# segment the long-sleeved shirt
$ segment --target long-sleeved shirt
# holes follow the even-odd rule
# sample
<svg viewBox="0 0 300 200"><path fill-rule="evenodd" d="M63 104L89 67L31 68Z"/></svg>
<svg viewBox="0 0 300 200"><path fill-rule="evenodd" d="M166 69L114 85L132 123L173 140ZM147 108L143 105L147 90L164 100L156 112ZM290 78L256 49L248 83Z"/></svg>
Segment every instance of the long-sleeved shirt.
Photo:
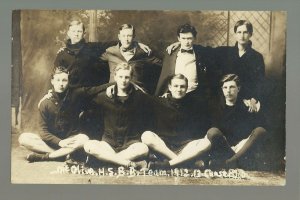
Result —
<svg viewBox="0 0 300 200"><path fill-rule="evenodd" d="M241 89L239 94L240 98L251 99L249 98L254 98L257 100L261 100L264 91L265 71L265 66L262 54L253 49L249 43L245 53L240 57L238 48L236 43L236 45L232 47L219 47L214 49L216 58L216 62L222 74L223 75L231 73L238 75L241 81Z"/></svg>
<svg viewBox="0 0 300 200"><path fill-rule="evenodd" d="M205 136L206 133L210 126L210 119L208 114L207 107L204 102L196 102L191 98L186 96L182 99L175 99L170 96L167 98L160 98L156 97L155 102L153 106L155 113L155 117L156 121L154 122L155 126L154 131L161 137L166 140L170 144L179 145L184 143L188 140L199 139Z"/></svg>
<svg viewBox="0 0 300 200"><path fill-rule="evenodd" d="M110 84L103 85L92 87L71 88L62 94L56 93L54 92L51 98L47 99L47 98L42 101L39 107L39 124L40 128L39 133L41 137L45 142L53 144L58 145L61 139L65 139L71 135L82 131L79 125L79 115L83 108L84 108L84 104L100 92L106 89Z"/></svg>
<svg viewBox="0 0 300 200"><path fill-rule="evenodd" d="M119 44L115 46L109 47L106 51L101 57L102 60L108 61L109 65L110 73L110 82L114 82L114 75L115 69L118 64L123 62L127 63L131 65L133 69L133 76L132 81L138 85L145 89L151 94L153 94L155 89L158 78L161 68L162 63L161 60L152 55L149 56L146 52L143 51L140 47L135 45L133 51L133 55L128 61L124 56L121 49Z"/></svg>
<svg viewBox="0 0 300 200"><path fill-rule="evenodd" d="M199 90L197 91L204 91L210 93L216 89L215 86L217 81L216 78L217 77L213 54L212 52L212 48L208 47L204 47L200 45L193 45L193 49L195 57L195 60L188 65L193 66L195 65L196 70L191 70L197 74L189 77L194 77L191 79L197 80L197 85L195 80L194 86L197 88L193 91ZM156 89L155 94L158 96L163 95L168 89L168 78L176 72L176 69L178 54L181 49L179 47L169 55L168 53L165 53L163 61L163 65Z"/></svg>
<svg viewBox="0 0 300 200"><path fill-rule="evenodd" d="M234 106L221 105L219 110L218 115L213 121L213 126L221 130L226 137L228 141L231 145L235 145L243 139L247 138L255 128L260 127L265 127L265 120L261 112L256 113L252 113L248 112L248 107L245 106L242 100L238 100Z"/></svg>
<svg viewBox="0 0 300 200"><path fill-rule="evenodd" d="M130 142L134 140L139 141L142 133L147 130L151 127L151 119L153 119L149 105L150 97L147 95L139 91L131 88L128 97L122 97L114 96L113 98L107 97L105 92L100 93L93 100L95 104L98 108L102 110L102 115L104 119L104 133L101 139L107 142L114 147L120 147L124 146ZM114 91L117 91L116 86Z"/></svg>
<svg viewBox="0 0 300 200"><path fill-rule="evenodd" d="M100 55L105 52L106 48L110 46L114 45L118 42L86 42L83 38L79 43L75 44L71 44L69 39L66 43L66 47L63 51L59 52L54 63L54 67L60 66L67 69L69 72L69 87L95 86L101 84L108 83L108 70L105 71L104 63L101 63L99 59Z"/></svg>

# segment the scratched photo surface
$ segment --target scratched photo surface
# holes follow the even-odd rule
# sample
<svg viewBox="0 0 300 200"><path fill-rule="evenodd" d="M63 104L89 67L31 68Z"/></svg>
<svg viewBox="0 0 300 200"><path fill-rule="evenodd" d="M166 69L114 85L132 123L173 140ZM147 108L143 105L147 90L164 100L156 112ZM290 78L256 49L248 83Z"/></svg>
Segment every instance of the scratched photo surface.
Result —
<svg viewBox="0 0 300 200"><path fill-rule="evenodd" d="M286 12L280 11L189 11L155 10L151 11L141 10L124 11L118 10L99 10L13 10L12 15L12 78L11 115L12 119L11 176L11 182L25 184L85 184L174 185L277 185L281 186L285 185L285 143L286 133L285 129L286 91ZM31 151L21 145L19 138L22 133L32 133L39 134L40 127L39 104L41 100L51 89L51 76L57 57L66 47L67 36L70 20L80 20L85 26L84 42L109 42L111 46L118 45L119 27L123 24L132 24L135 28L135 41L147 45L151 50L151 55L160 61L160 67L147 68L150 80L148 91L155 97L155 92L168 46L178 41L177 30L178 26L188 23L196 28L197 34L192 43L213 49L223 46L235 46L236 40L234 26L238 20L247 20L253 24L253 33L251 38L252 48L262 55L265 67L264 72L265 76L264 81L260 89L262 97L260 108L263 112L267 134L264 144L264 152L255 152L259 157L263 157L259 164L259 168L241 167L213 170L208 167L182 166L175 167L165 170L137 170L131 167L99 163L92 155L87 158L84 151L79 153L81 158L80 162L68 163L66 159L37 162L29 162L25 159ZM84 63L88 68L93 67L92 77L87 77L88 81L92 82L91 86L108 83L110 79L109 62L101 59L101 55L97 56L95 50L89 53L95 58L92 63ZM101 140L103 122L97 118L92 119L84 115L85 127L91 135L90 138ZM251 83L256 87L258 83Z"/></svg>

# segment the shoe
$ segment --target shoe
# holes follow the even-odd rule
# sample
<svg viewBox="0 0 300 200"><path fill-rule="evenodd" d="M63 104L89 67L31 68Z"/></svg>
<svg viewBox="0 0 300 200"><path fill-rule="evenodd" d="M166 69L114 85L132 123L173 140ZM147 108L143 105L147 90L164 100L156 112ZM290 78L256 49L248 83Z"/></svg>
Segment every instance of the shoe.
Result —
<svg viewBox="0 0 300 200"><path fill-rule="evenodd" d="M148 164L146 161L147 160L143 160L141 161L135 162L135 169L138 170L143 170L141 169L146 170L149 168L147 168Z"/></svg>
<svg viewBox="0 0 300 200"><path fill-rule="evenodd" d="M79 149L69 154L69 158L70 158L78 162L86 162L87 158L87 156L86 152L82 149Z"/></svg>
<svg viewBox="0 0 300 200"><path fill-rule="evenodd" d="M151 160L152 162L157 161L159 160L157 156L155 155L156 154L150 153L148 157L148 161L150 162Z"/></svg>
<svg viewBox="0 0 300 200"><path fill-rule="evenodd" d="M161 169L162 170L170 169L171 168L170 164L168 160L163 160L165 161L150 161L148 165L148 168L153 170L157 169L157 170Z"/></svg>
<svg viewBox="0 0 300 200"><path fill-rule="evenodd" d="M29 163L35 162L44 161L50 160L49 155L49 153L44 154L32 153L30 154L28 154L26 158Z"/></svg>
<svg viewBox="0 0 300 200"><path fill-rule="evenodd" d="M213 159L209 161L209 166L207 167L213 171L216 171L224 169L226 169L226 164L225 160L220 160Z"/></svg>
<svg viewBox="0 0 300 200"><path fill-rule="evenodd" d="M197 169L204 170L205 168L205 162L202 160L197 160L196 162L195 160L194 167Z"/></svg>
<svg viewBox="0 0 300 200"><path fill-rule="evenodd" d="M74 157L73 154L68 154L65 159L65 163L70 166L75 165L79 165L83 166L88 163L89 159L89 156L81 157L83 158L78 159L78 157Z"/></svg>
<svg viewBox="0 0 300 200"><path fill-rule="evenodd" d="M82 166L86 165L85 164L85 162L77 161L71 158L67 159L66 159L65 163L69 166L77 165Z"/></svg>

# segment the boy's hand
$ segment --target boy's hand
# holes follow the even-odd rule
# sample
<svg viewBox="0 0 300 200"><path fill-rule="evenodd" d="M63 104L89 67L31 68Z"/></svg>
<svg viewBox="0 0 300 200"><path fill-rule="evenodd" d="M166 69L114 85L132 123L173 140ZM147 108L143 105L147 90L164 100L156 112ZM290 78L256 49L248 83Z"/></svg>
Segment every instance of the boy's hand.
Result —
<svg viewBox="0 0 300 200"><path fill-rule="evenodd" d="M180 42L176 42L170 45L166 48L167 53L170 55L172 52L173 51L179 47L180 46Z"/></svg>
<svg viewBox="0 0 300 200"><path fill-rule="evenodd" d="M38 109L40 106L40 105L42 102L43 101L46 99L50 99L53 95L53 92L51 88L49 91L48 89L48 93L44 95L44 97L40 100L38 104Z"/></svg>

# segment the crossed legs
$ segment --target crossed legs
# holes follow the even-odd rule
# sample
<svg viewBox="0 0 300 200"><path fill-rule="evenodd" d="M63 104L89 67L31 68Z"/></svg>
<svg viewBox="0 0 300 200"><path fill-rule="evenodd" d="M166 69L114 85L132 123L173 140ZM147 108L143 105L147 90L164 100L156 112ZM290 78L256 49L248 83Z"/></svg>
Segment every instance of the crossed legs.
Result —
<svg viewBox="0 0 300 200"><path fill-rule="evenodd" d="M89 141L84 144L84 149L88 154L92 155L98 159L104 161L128 167L133 163L132 161L140 157L145 156L148 154L148 147L144 144L140 142L134 143L132 144L127 148L117 153L111 146L111 145L104 141L92 140Z"/></svg>
<svg viewBox="0 0 300 200"><path fill-rule="evenodd" d="M88 136L85 135L80 133L71 137L74 141L72 146L70 147L63 147L58 149L54 149L49 146L43 141L39 135L32 133L22 133L19 138L19 143L22 147L23 146L31 151L38 153L47 154L47 157L45 157L46 161L49 157L49 159L53 159L65 156L83 147L84 143L89 140Z"/></svg>
<svg viewBox="0 0 300 200"><path fill-rule="evenodd" d="M23 133L19 136L18 140L20 145L31 151L38 153L50 153L54 151L56 150L50 147L43 141L39 135L32 133Z"/></svg>
<svg viewBox="0 0 300 200"><path fill-rule="evenodd" d="M251 133L248 138L244 139L237 144L236 146L232 147L227 142L226 138L220 130L216 128L212 128L208 130L207 135L208 138L212 144L214 150L216 150L220 152L223 152L223 158L225 159L225 163L230 165L231 164L236 161L243 156L257 144L262 141L262 137L267 134L265 129L261 127L256 127ZM227 156L230 155L229 157Z"/></svg>
<svg viewBox="0 0 300 200"><path fill-rule="evenodd" d="M177 165L194 158L206 152L210 149L211 144L209 140L206 137L202 139L194 140L190 142L177 154L168 148L164 141L156 134L150 131L147 131L143 133L141 138L143 143L144 143L148 146L155 151L160 153L168 158L169 158L169 164L171 167Z"/></svg>

